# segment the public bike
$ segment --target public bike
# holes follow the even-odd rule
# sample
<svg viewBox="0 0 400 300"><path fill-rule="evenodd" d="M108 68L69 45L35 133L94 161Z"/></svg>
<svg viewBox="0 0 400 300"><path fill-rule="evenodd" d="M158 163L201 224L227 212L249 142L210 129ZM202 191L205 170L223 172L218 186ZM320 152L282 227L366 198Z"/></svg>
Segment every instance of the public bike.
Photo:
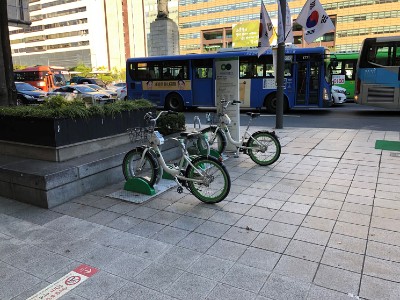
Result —
<svg viewBox="0 0 400 300"><path fill-rule="evenodd" d="M178 163L172 164L167 164L164 159L160 147L164 142L164 137L155 129L157 120L162 114L175 113L171 112L162 111L154 118L151 111L145 115L145 120L149 122L150 126L142 130L148 142L148 144L134 148L125 155L122 166L125 179L128 180L136 177L141 178L145 181L152 187L162 178L164 172L170 175L178 185L177 192L182 193L185 187L197 198L203 202L208 203L217 203L225 199L229 193L231 185L230 177L223 163L218 159L209 154L209 145L201 132L195 132L191 133L185 132L180 134L179 138L171 138L177 142L181 151L181 156ZM188 141L194 141L200 150L199 153L194 155L189 154L187 149Z"/></svg>
<svg viewBox="0 0 400 300"><path fill-rule="evenodd" d="M247 155L256 163L264 166L272 164L279 159L281 152L281 146L278 138L274 131L270 132L265 130L257 131L251 134L248 132L253 119L259 117L261 113L246 112L250 117L247 127L243 135L239 141L234 140L231 135L229 128L231 121L225 111L230 104L233 105L240 104L240 101L229 101L221 100L222 107L222 111L218 114L219 122L217 125L212 125L200 131L206 136L211 148L216 150L220 153L224 152L228 143L236 147L237 151L242 152ZM208 115L206 119L210 120L210 115Z"/></svg>

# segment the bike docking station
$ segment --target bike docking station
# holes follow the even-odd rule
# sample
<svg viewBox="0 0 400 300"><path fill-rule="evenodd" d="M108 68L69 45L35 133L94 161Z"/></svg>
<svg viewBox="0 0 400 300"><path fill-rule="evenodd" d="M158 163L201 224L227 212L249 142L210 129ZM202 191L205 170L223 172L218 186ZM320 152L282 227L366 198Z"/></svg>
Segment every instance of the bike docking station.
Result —
<svg viewBox="0 0 400 300"><path fill-rule="evenodd" d="M135 177L127 180L124 184L123 189L115 192L107 196L113 198L114 198L138 204L143 203L160 194L176 186L177 184L172 176L165 172L163 172L162 179L156 184L152 187L143 179L139 177Z"/></svg>

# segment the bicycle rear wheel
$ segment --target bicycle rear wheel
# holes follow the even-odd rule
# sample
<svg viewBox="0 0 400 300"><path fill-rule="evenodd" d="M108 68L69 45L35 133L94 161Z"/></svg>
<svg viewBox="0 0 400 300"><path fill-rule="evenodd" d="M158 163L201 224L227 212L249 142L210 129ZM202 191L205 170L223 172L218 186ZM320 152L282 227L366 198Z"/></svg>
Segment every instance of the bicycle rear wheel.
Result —
<svg viewBox="0 0 400 300"><path fill-rule="evenodd" d="M158 163L154 157L148 151L145 155L142 161L141 160L143 153L143 149L139 148L135 148L127 153L124 158L122 165L123 173L126 180L131 179L135 177L141 178L146 181L152 188L158 179L159 175L159 167Z"/></svg>
<svg viewBox="0 0 400 300"><path fill-rule="evenodd" d="M229 174L223 164L213 157L200 156L192 161L193 166L189 164L186 170L186 178L195 179L202 182L187 181L188 186L193 195L201 201L207 203L217 203L226 198L229 193L231 185L231 182Z"/></svg>
<svg viewBox="0 0 400 300"><path fill-rule="evenodd" d="M210 146L210 149L213 149L217 151L221 154L225 151L227 145L227 141L226 137L224 133L221 129L217 129L215 125L210 127L206 128L201 131L205 136L207 139Z"/></svg>
<svg viewBox="0 0 400 300"><path fill-rule="evenodd" d="M280 156L281 152L281 146L279 141L277 137L273 134L269 132L265 131L259 131L252 134L247 143L247 147L251 147L247 151L247 153L254 162L260 165L264 166L272 164L277 161Z"/></svg>

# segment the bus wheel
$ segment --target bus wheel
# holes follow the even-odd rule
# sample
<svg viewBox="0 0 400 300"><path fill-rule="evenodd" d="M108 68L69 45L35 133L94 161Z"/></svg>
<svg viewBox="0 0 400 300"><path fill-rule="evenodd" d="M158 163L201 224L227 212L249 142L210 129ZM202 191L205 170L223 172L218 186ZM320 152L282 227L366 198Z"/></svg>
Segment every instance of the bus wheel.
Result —
<svg viewBox="0 0 400 300"><path fill-rule="evenodd" d="M177 111L183 111L184 106L182 97L178 94L174 93L170 93L166 98L165 104L165 108L168 110Z"/></svg>
<svg viewBox="0 0 400 300"><path fill-rule="evenodd" d="M276 94L271 94L273 95L268 96L265 101L265 104L267 112L274 114L276 114L276 109L277 99ZM284 113L288 112L289 108L288 103L288 99L284 95L283 111Z"/></svg>

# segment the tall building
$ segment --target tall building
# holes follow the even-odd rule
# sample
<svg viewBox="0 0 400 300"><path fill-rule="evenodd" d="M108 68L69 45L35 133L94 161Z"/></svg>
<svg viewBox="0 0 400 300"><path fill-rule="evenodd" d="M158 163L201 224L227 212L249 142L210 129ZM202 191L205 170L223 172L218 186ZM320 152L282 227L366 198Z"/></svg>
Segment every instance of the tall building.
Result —
<svg viewBox="0 0 400 300"><path fill-rule="evenodd" d="M261 0L179 0L180 54L193 53L203 53L217 50L222 47L230 47L232 43L232 25L253 20L258 21L259 19ZM328 33L311 45L307 45L303 40L301 27L294 25L295 44L305 47L319 45L326 46L336 51L358 50L363 39L370 36L400 35L400 0L340 0L333 1L321 0L322 5L336 26L335 32ZM296 18L307 0L287 0L292 14L292 20ZM277 0L263 0L271 19L277 19Z"/></svg>
<svg viewBox="0 0 400 300"><path fill-rule="evenodd" d="M125 66L126 57L131 55L130 44L134 43L133 34L129 30L133 14L129 14L137 0L123 0L119 1L109 0L68 0L60 1L38 0L29 0L29 9L31 26L27 28L16 28L10 27L10 40L14 64L31 66L40 64L72 67L82 63L93 68L104 68L109 70L115 68L119 69Z"/></svg>

